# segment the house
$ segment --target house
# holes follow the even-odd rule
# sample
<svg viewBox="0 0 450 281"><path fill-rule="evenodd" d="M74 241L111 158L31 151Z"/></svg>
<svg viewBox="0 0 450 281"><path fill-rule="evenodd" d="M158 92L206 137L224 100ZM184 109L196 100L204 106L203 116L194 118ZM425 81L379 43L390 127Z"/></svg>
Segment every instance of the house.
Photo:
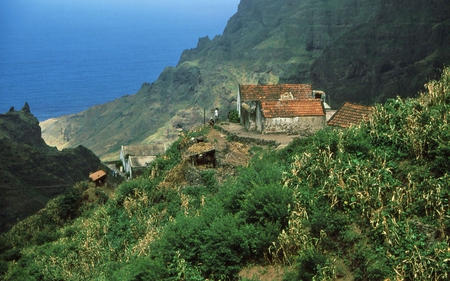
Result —
<svg viewBox="0 0 450 281"><path fill-rule="evenodd" d="M240 117L241 123L248 131L256 131L262 133L281 133L296 134L310 132L314 132L326 126L326 111L331 109L325 101L327 95L322 91L312 90L311 84L280 84L278 85L239 85L237 101L238 112Z"/></svg>
<svg viewBox="0 0 450 281"><path fill-rule="evenodd" d="M325 127L326 125L326 116L323 104L320 100L312 99L305 99L303 100L271 100L261 101L257 103L257 109L255 112L255 119L258 122L248 122L248 130L255 130L264 134L274 134L278 133L297 134L306 134L313 133Z"/></svg>
<svg viewBox="0 0 450 281"><path fill-rule="evenodd" d="M368 106L356 104L348 102L345 102L328 121L326 125L336 127L347 128L353 125L357 125L362 121L367 119L373 109L373 106Z"/></svg>
<svg viewBox="0 0 450 281"><path fill-rule="evenodd" d="M153 162L156 158L156 156L129 156L127 161L126 162L125 172L129 172L129 176L130 178L134 178L142 174L142 171L146 168L149 163Z"/></svg>
<svg viewBox="0 0 450 281"><path fill-rule="evenodd" d="M166 148L165 144L155 144L151 145L138 145L122 146L120 153L120 160L122 161L125 173L130 173L130 177L133 173L133 170L142 170L147 164L151 162L155 159L157 155L161 155L165 153Z"/></svg>
<svg viewBox="0 0 450 281"><path fill-rule="evenodd" d="M102 170L99 170L95 172L90 174L89 177L90 180L96 184L96 186L102 186L105 181L107 173L106 172Z"/></svg>
<svg viewBox="0 0 450 281"><path fill-rule="evenodd" d="M312 84L277 84L275 85L239 85L238 89L237 100L237 110L241 118L242 111L242 106L247 107L252 107L253 101L263 100L294 99L298 100L301 99L312 99Z"/></svg>

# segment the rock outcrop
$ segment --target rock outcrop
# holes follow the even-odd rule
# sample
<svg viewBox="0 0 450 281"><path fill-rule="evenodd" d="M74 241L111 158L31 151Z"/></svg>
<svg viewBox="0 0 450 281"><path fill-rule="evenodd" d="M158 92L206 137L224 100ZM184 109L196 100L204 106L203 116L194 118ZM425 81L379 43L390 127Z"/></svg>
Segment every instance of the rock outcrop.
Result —
<svg viewBox="0 0 450 281"><path fill-rule="evenodd" d="M311 67L311 73L314 85L323 89L330 94L335 106L339 105L346 101L370 104L377 102L384 102L387 98L405 97L424 89L423 85L429 80L440 78L440 71L444 65L450 63L450 2L442 0L434 1L408 0L388 1L383 0L377 4L374 15L365 22L359 24L329 45Z"/></svg>
<svg viewBox="0 0 450 281"><path fill-rule="evenodd" d="M49 147L42 138L38 119L31 112L28 103L19 111L11 110L4 114L0 114L0 157L2 164L0 171L0 233L7 229L19 220L31 215L43 207L49 199L65 192L67 188L72 186L79 181L87 180L90 172L94 172L100 164L99 158L91 151L83 146L59 151L54 147Z"/></svg>

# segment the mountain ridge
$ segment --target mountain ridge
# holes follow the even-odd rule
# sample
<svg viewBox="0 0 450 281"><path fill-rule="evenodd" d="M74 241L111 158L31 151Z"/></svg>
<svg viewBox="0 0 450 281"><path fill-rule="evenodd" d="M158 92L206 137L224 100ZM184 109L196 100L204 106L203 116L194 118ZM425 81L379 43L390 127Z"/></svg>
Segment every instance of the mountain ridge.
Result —
<svg viewBox="0 0 450 281"><path fill-rule="evenodd" d="M4 231L20 220L25 218L43 208L48 200L64 192L75 183L79 181L87 180L90 172L95 172L101 163L98 157L90 150L82 146L66 149L59 151L54 147L49 147L42 138L38 119L31 113L29 105L25 103L24 107L18 111L11 108L6 114L0 114L0 150L3 164L0 170L0 232Z"/></svg>
<svg viewBox="0 0 450 281"><path fill-rule="evenodd" d="M218 107L222 113L235 108L237 85L242 84L312 83L315 89L325 90L331 98L331 105L335 108L346 100L370 104L381 102L389 98L417 93L428 80L436 76L442 66L450 61L447 43L449 36L449 3L439 0L427 5L418 0L411 2L372 1L364 0L329 1L311 0L294 3L286 0L274 2L268 1L243 0L239 5L237 13L230 18L222 34L211 39L207 37L200 38L196 48L183 51L176 67L167 67L153 83L144 83L136 94L120 98L105 104L95 106L80 113L47 120L42 123L44 141L59 148L72 147L83 143L103 159L116 160L121 145L146 142L157 132L159 141L170 142L175 134L174 125L181 124L185 129L202 124L206 114L213 108ZM417 35L427 39L411 46ZM433 34L441 35L429 44L428 38L433 38ZM412 57L408 54L415 48L418 55ZM416 21L402 22L413 15ZM405 87L393 88L397 81ZM384 60L386 54L392 61ZM397 34L401 40L396 42Z"/></svg>

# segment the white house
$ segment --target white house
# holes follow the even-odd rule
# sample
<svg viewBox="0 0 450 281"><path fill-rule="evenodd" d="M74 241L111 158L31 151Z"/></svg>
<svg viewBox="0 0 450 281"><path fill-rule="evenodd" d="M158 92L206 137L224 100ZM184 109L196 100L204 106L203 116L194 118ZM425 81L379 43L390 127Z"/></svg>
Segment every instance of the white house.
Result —
<svg viewBox="0 0 450 281"><path fill-rule="evenodd" d="M130 177L133 173L133 169L137 169L145 167L149 163L153 161L156 157L156 156L164 154L166 148L166 144L155 144L151 145L138 145L122 146L120 153L120 160L122 161L125 173L130 173Z"/></svg>

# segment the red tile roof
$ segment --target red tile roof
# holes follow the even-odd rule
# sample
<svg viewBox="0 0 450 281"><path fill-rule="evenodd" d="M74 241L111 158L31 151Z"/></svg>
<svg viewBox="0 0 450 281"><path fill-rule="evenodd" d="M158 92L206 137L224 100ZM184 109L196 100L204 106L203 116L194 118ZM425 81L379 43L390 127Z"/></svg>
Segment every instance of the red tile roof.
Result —
<svg viewBox="0 0 450 281"><path fill-rule="evenodd" d="M320 100L311 99L309 100L269 100L261 101L263 116L267 118L274 118L279 117L283 118L288 117L295 117L318 116L325 116L324 106Z"/></svg>
<svg viewBox="0 0 450 281"><path fill-rule="evenodd" d="M312 84L277 84L275 85L239 85L239 91L241 96L241 100L276 100L280 99L281 95L287 93L291 93L294 99L312 99Z"/></svg>
<svg viewBox="0 0 450 281"><path fill-rule="evenodd" d="M352 125L359 124L362 120L367 118L374 107L361 105L345 102L330 119L327 123L329 127L330 126L336 126L346 128Z"/></svg>
<svg viewBox="0 0 450 281"><path fill-rule="evenodd" d="M89 178L93 181L95 181L105 176L106 176L106 172L102 170L100 170L96 172L89 175Z"/></svg>

